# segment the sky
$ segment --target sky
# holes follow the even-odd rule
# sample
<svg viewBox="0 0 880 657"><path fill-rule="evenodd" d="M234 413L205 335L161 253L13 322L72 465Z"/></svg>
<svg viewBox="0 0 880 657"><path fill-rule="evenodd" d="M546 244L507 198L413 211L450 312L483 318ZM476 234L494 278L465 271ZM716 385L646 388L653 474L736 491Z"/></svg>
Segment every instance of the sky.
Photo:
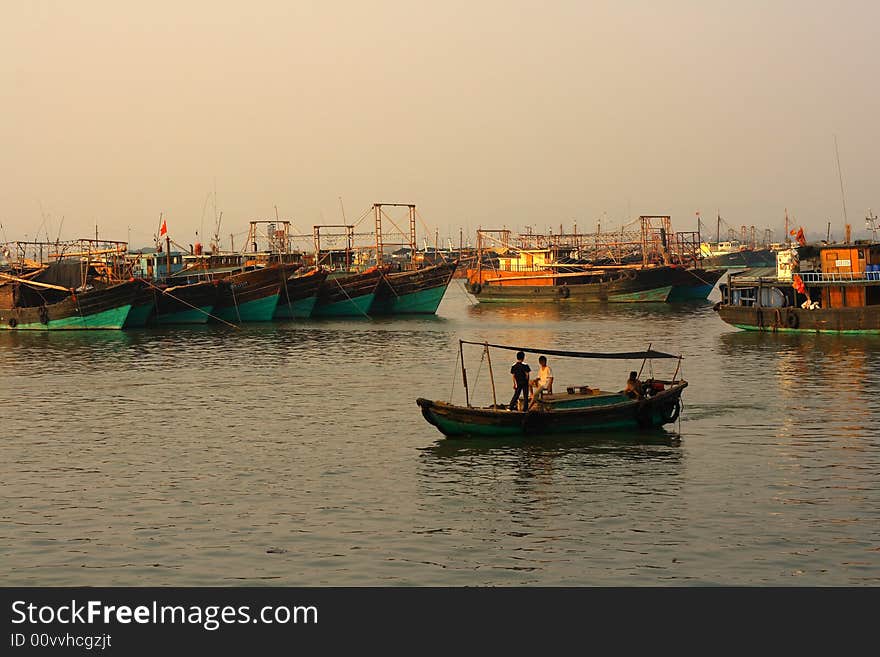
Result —
<svg viewBox="0 0 880 657"><path fill-rule="evenodd" d="M245 234L249 220L288 219L304 234L317 224L351 223L367 216L373 202L417 204L420 238L426 228L457 243L460 229L471 236L477 227L535 231L616 228L641 214L670 214L676 230L694 230L699 211L714 234L716 212L731 227L772 228L780 242L785 211L814 238L843 235L844 205L855 236L864 236L867 208L880 212L880 3L873 1L558 0L493 2L478 0L341 2L289 0L151 2L0 0L0 240L87 237L98 227L103 238L150 244L161 213L175 242L207 241L221 212L220 237Z"/></svg>

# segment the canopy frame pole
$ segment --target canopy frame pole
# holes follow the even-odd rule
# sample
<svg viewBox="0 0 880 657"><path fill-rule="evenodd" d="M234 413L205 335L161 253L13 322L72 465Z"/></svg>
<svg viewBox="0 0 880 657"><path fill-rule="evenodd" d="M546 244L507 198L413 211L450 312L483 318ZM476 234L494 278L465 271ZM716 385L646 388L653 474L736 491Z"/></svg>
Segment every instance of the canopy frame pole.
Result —
<svg viewBox="0 0 880 657"><path fill-rule="evenodd" d="M674 385L675 382L676 384L676 378L679 372L681 367L682 358L683 357L679 356L676 369L672 379Z"/></svg>
<svg viewBox="0 0 880 657"><path fill-rule="evenodd" d="M648 357L644 358L640 367L637 377L637 379L641 379L642 372L646 363L648 359ZM652 343L649 343L648 347L647 352L650 353L652 345Z"/></svg>
<svg viewBox="0 0 880 657"><path fill-rule="evenodd" d="M469 394L466 370L464 362L463 347L463 341L459 339L460 347L461 369L466 401L466 406L469 407L471 406L469 399Z"/></svg>
<svg viewBox="0 0 880 657"><path fill-rule="evenodd" d="M497 407L496 389L495 386L494 379L488 342L484 343L485 354L487 359L492 392L493 403L493 407Z"/></svg>

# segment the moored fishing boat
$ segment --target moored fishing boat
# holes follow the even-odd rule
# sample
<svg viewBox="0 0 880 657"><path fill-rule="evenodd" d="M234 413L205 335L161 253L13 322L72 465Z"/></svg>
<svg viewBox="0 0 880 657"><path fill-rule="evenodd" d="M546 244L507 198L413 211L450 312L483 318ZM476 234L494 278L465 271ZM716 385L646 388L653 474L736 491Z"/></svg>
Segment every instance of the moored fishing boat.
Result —
<svg viewBox="0 0 880 657"><path fill-rule="evenodd" d="M331 273L320 286L312 314L313 317L328 317L367 316L376 296L377 290L383 275L383 269L374 267L364 272L352 274L340 273Z"/></svg>
<svg viewBox="0 0 880 657"><path fill-rule="evenodd" d="M368 312L372 315L435 314L457 267L457 261L441 263L421 269L384 274L373 303Z"/></svg>
<svg viewBox="0 0 880 657"><path fill-rule="evenodd" d="M791 251L778 251L776 270L749 270L730 277L728 284L721 286L722 300L714 307L722 320L740 329L777 332L860 333L880 333L880 243L847 243L840 244L803 245Z"/></svg>
<svg viewBox="0 0 880 657"><path fill-rule="evenodd" d="M238 254L196 254L184 257L189 265L169 278L168 282L192 283L197 282L216 282L218 295L210 319L231 323L272 321L280 298L282 285L298 266L278 263L259 265L244 264L245 256Z"/></svg>
<svg viewBox="0 0 880 657"><path fill-rule="evenodd" d="M7 330L71 330L94 329L122 329L140 287L135 281L128 281L101 288L90 287L84 290L69 289L59 285L23 278L4 272L0 277L0 328Z"/></svg>
<svg viewBox="0 0 880 657"><path fill-rule="evenodd" d="M211 317L218 298L222 284L220 281L200 281L181 285L170 285L160 286L154 289L155 313L152 319L157 325L186 324L206 324Z"/></svg>
<svg viewBox="0 0 880 657"><path fill-rule="evenodd" d="M610 267L579 266L565 268L569 271L523 273L506 270L470 272L468 290L481 302L517 302L532 301L555 302L589 302L612 303L663 302L667 300L673 287L668 268Z"/></svg>
<svg viewBox="0 0 880 657"><path fill-rule="evenodd" d="M314 269L304 273L297 273L287 278L281 292L274 316L275 319L298 319L311 317L316 303L319 290L321 286L327 278L328 272L321 269Z"/></svg>
<svg viewBox="0 0 880 657"><path fill-rule="evenodd" d="M689 383L679 377L681 357L649 349L641 352L605 353L550 350L475 342L459 341L465 396L465 405L419 398L417 402L425 419L448 437L469 436L493 437L563 433L567 434L603 430L635 430L657 428L677 420L681 410L681 394ZM563 357L613 360L640 359L644 362L653 359L678 359L678 366L670 379L649 379L640 385L640 392L632 397L623 392L610 392L588 386L569 386L564 393L544 394L527 409L511 410L497 402L489 355L490 348ZM483 346L489 365L493 402L490 406L478 408L471 405L463 349L464 344Z"/></svg>

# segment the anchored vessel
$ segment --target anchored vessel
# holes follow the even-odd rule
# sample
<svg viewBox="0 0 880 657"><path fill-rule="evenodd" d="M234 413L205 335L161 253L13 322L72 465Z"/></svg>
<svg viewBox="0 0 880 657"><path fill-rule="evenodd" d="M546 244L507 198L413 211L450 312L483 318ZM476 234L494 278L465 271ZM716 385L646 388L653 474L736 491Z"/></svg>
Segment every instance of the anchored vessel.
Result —
<svg viewBox="0 0 880 657"><path fill-rule="evenodd" d="M447 436L514 436L530 434L575 433L603 430L632 430L656 428L676 420L681 412L681 394L689 383L679 377L681 356L650 350L638 352L608 353L561 351L464 341L459 340L466 400L464 405L418 398L417 402L425 419ZM641 359L644 363L651 359L677 359L678 363L672 378L664 380L653 378L644 382L638 395L632 398L623 392L610 392L588 386L568 387L564 393L544 394L528 409L509 410L497 401L489 354L491 348L571 358L620 360ZM482 408L472 407L468 390L463 345L481 345L489 364L493 404Z"/></svg>
<svg viewBox="0 0 880 657"><path fill-rule="evenodd" d="M678 301L705 298L724 272L699 267L699 243L694 233L672 233L670 216L641 216L639 233L592 235L572 234L512 236L509 230L478 230L479 257L467 273L470 292L481 302L563 301L617 303ZM485 240L491 240L500 251L487 263L482 255Z"/></svg>
<svg viewBox="0 0 880 657"><path fill-rule="evenodd" d="M442 263L416 270L391 273L384 273L373 304L368 314L375 315L422 314L435 314L457 267L457 261Z"/></svg>
<svg viewBox="0 0 880 657"><path fill-rule="evenodd" d="M79 288L58 284L68 279L71 266L79 272L80 262L66 263L61 261L19 276L11 273L0 273L0 328L8 330L67 330L90 329L122 329L141 286L132 280L99 288L88 284Z"/></svg>
<svg viewBox="0 0 880 657"><path fill-rule="evenodd" d="M880 333L880 244L871 241L841 244L805 245L792 250L777 252L777 269L751 270L730 277L729 284L721 285L722 299L715 307L721 319L737 328L749 330L795 332Z"/></svg>

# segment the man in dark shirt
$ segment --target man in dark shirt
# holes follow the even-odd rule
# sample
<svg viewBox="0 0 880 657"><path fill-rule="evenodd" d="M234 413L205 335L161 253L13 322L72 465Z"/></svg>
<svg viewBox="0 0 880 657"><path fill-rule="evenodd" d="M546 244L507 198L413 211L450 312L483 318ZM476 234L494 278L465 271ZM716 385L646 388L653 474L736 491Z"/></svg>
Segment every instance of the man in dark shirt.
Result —
<svg viewBox="0 0 880 657"><path fill-rule="evenodd" d="M517 362L511 367L511 371L513 382L514 394L509 406L510 411L517 410L517 402L521 392L524 400L524 408L528 408L529 380L530 367L523 362L525 358L525 353L521 351L516 353Z"/></svg>

